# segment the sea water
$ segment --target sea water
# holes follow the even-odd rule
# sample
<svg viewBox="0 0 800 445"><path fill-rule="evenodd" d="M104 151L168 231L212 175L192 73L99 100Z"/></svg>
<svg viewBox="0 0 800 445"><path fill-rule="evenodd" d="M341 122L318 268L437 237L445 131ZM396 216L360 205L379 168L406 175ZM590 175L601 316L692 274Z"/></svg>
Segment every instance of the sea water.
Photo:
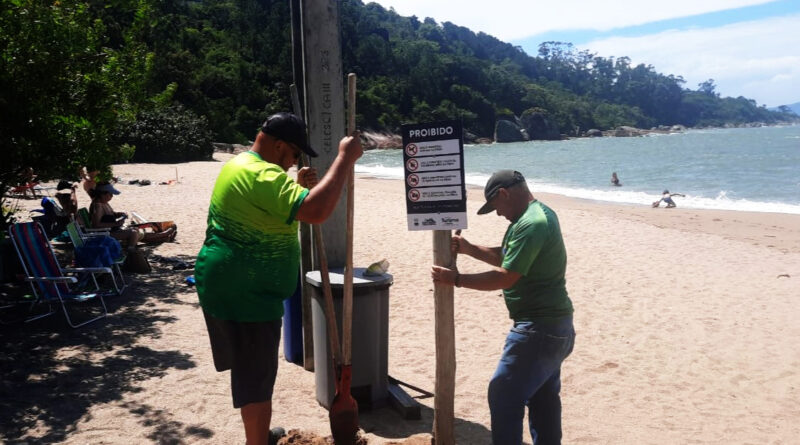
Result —
<svg viewBox="0 0 800 445"><path fill-rule="evenodd" d="M610 137L465 146L464 165L467 184L482 187L493 172L499 169L516 169L524 174L534 192L540 191L593 200L640 205L649 205L660 198L664 189L687 196L673 198L679 207L800 214L800 126L691 130L682 133L654 134L643 137L622 138ZM386 178L404 178L402 150L369 150L357 163L356 172ZM611 172L617 172L622 186L616 187L610 184Z"/></svg>

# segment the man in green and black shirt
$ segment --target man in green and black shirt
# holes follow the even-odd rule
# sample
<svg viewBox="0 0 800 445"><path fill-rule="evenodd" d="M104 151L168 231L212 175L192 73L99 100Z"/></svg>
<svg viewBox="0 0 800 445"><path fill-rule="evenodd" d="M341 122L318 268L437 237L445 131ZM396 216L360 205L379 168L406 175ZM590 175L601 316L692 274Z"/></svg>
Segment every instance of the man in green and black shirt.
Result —
<svg viewBox="0 0 800 445"><path fill-rule="evenodd" d="M514 324L507 337L503 352L488 391L494 445L516 445L522 443L522 423L527 405L532 438L537 445L561 444L560 366L572 350L575 336L572 321L573 307L565 286L565 276L567 257L557 216L554 211L533 197L521 173L511 170L501 170L492 175L484 189L486 201L477 214L496 212L511 222L499 247L476 246L457 234L452 239L451 245L454 252L463 253L494 266L490 271L473 274L461 274L456 270L433 266L432 277L434 281L480 290L503 290L504 300Z"/></svg>
<svg viewBox="0 0 800 445"><path fill-rule="evenodd" d="M321 223L333 212L349 172L363 152L358 134L343 138L339 145L338 155L325 176L318 182L315 170L305 167L298 171L297 183L285 172L297 163L302 151L313 157L318 155L307 143L305 122L293 114L279 113L267 118L249 151L239 154L224 165L214 185L208 216L206 238L195 265L196 284L210 339L215 367L219 371L231 370L231 385L234 408L240 408L248 444L266 444L270 435L271 399L277 370L283 300L291 296L295 288L299 264L298 222Z"/></svg>

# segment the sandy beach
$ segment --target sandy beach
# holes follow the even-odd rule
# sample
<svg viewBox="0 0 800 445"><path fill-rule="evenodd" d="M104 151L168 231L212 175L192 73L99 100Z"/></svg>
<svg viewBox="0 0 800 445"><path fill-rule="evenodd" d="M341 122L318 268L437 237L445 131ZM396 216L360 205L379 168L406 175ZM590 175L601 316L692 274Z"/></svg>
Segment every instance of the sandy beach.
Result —
<svg viewBox="0 0 800 445"><path fill-rule="evenodd" d="M609 444L792 444L800 437L800 240L800 215L657 208L600 203L537 193L533 194L558 212L568 253L567 286L575 307L576 347L562 368L564 443ZM108 299L110 317L81 329L70 330L60 314L29 324L0 325L4 341L0 367L0 436L4 443L126 444L240 444L245 442L239 414L231 405L228 374L214 371L203 319L194 290L183 282L192 270L172 270L171 264L153 261L153 274L128 276L133 283L123 296ZM360 177L356 179L354 264L361 267L386 257L390 263L389 375L432 392L435 376L431 232L407 232L402 181ZM192 261L203 243L208 202L216 175L229 154L215 154L216 161L169 165L131 164L114 166L122 193L110 202L117 211L136 211L151 220L174 220L180 229L176 241L148 249L150 254ZM491 441L486 390L511 322L499 293L455 289L456 359L455 431L457 444L487 444ZM315 401L314 374L281 358L273 403L273 424L328 436L328 412ZM432 431L433 398L421 398L422 420L406 421L388 407L361 414L360 420L370 444L385 444ZM483 200L482 189L468 190L469 228L462 234L476 244L499 245L508 221L494 215L474 215ZM483 265L467 257L458 259L462 272L482 271ZM151 186L128 185L130 179L151 179ZM20 201L27 208L37 207L37 201ZM89 199L81 192L80 204L88 207ZM158 185L177 176L178 184Z"/></svg>

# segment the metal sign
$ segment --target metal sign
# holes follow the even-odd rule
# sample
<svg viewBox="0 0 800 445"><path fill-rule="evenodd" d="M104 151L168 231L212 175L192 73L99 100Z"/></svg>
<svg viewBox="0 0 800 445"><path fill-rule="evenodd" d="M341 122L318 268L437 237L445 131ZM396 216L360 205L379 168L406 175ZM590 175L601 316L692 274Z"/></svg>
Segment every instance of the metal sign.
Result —
<svg viewBox="0 0 800 445"><path fill-rule="evenodd" d="M408 230L446 230L467 228L466 205L466 190L464 181L462 128L459 120L427 123L402 125L404 171L408 225Z"/></svg>

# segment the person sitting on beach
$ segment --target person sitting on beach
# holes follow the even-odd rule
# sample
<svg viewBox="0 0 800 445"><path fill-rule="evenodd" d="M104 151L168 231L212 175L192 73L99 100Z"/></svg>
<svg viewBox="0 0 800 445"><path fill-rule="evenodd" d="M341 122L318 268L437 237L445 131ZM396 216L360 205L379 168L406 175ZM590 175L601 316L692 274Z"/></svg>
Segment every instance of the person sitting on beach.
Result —
<svg viewBox="0 0 800 445"><path fill-rule="evenodd" d="M121 193L108 182L101 182L94 187L88 190L88 194L93 198L89 209L92 228L109 228L111 236L126 244L128 248L135 248L142 235L138 230L130 228L122 228L128 215L122 212L115 212L108 202L115 196Z"/></svg>
<svg viewBox="0 0 800 445"><path fill-rule="evenodd" d="M305 122L292 113L276 113L264 122L250 150L239 154L225 164L215 182L208 211L206 237L195 263L195 282L209 337L214 366L217 372L230 371L233 407L240 410L247 445L265 445L276 442L281 433L277 428L270 430L273 390L278 369L278 356L284 300L290 297L295 289L299 264L298 221L320 224L330 216L339 200L345 181L354 164L363 152L358 131L340 140L336 157L323 178L318 181L316 170L306 167L298 169L296 182L286 171L296 165L302 153L314 157L318 154L308 145Z"/></svg>
<svg viewBox="0 0 800 445"><path fill-rule="evenodd" d="M616 172L613 172L612 175L611 180L611 184L615 186L619 186L623 185L621 184Z"/></svg>
<svg viewBox="0 0 800 445"><path fill-rule="evenodd" d="M37 198L36 192L36 188L39 184L37 177L32 167L27 167L20 172L19 179L20 185L13 187L12 192L21 194L23 198L27 198L27 192L30 191L32 198Z"/></svg>
<svg viewBox="0 0 800 445"><path fill-rule="evenodd" d="M465 254L491 265L491 269L478 273L462 274L456 269L432 266L431 275L434 282L485 291L502 289L504 300L513 324L507 335L504 349L488 388L492 441L496 445L522 445L522 428L526 406L528 410L530 433L536 444L560 444L562 435L561 423L560 372L562 363L573 350L575 335L573 324L573 307L565 285L567 255L556 212L533 197L521 173L511 170L501 170L492 175L484 189L486 203L479 209L478 214L494 212L511 222L500 246L490 247L473 244L457 233L451 240L451 252Z"/></svg>
<svg viewBox="0 0 800 445"><path fill-rule="evenodd" d="M112 236L133 246L139 241L150 244L173 241L177 232L177 228L174 223L150 223L138 225L132 224L128 227L122 228L128 216L125 212L115 212L108 202L120 192L109 183L104 182L98 184L89 194L94 196L90 208L90 215L93 228L110 228ZM148 232L145 228L153 230Z"/></svg>
<svg viewBox="0 0 800 445"><path fill-rule="evenodd" d="M65 213L73 219L77 218L78 204L76 189L79 186L66 180L61 180L57 185L57 190L55 196Z"/></svg>
<svg viewBox="0 0 800 445"><path fill-rule="evenodd" d="M666 208L672 208L677 207L673 199L672 201L672 196L678 196L685 197L685 195L677 193L670 193L669 190L664 190L661 199L653 203L653 207L658 207L662 201L666 204Z"/></svg>

